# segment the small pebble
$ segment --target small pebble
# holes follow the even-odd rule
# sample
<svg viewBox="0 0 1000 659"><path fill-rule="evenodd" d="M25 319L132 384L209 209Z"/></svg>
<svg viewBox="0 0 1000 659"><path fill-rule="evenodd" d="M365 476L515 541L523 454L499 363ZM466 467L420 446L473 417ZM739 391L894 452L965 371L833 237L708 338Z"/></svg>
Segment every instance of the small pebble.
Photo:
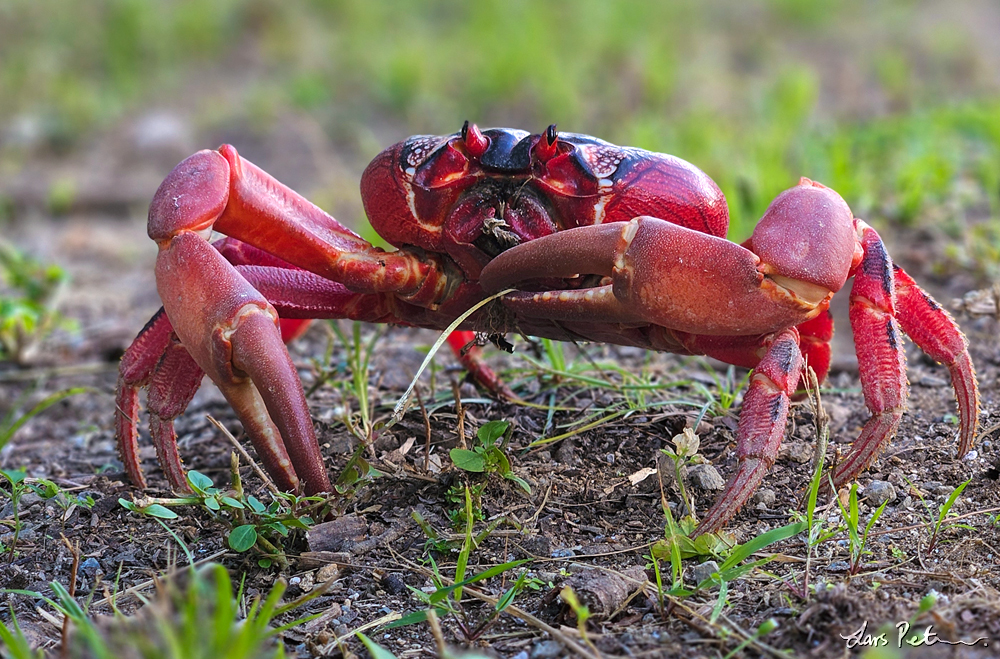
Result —
<svg viewBox="0 0 1000 659"><path fill-rule="evenodd" d="M339 568L337 564L331 563L320 568L315 575L315 581L322 583L332 579L338 578L339 574Z"/></svg>
<svg viewBox="0 0 1000 659"><path fill-rule="evenodd" d="M826 568L827 571L832 572L846 572L849 568L849 564L845 561L834 561L829 564Z"/></svg>
<svg viewBox="0 0 1000 659"><path fill-rule="evenodd" d="M719 568L718 564L714 561L710 560L690 568L687 572L689 583L696 585L711 577L713 573L718 572Z"/></svg>
<svg viewBox="0 0 1000 659"><path fill-rule="evenodd" d="M779 457L786 457L790 460L797 463L804 464L809 462L813 459L815 451L813 446L805 442L789 442L781 446L779 453Z"/></svg>
<svg viewBox="0 0 1000 659"><path fill-rule="evenodd" d="M889 482L885 481L875 480L863 489L863 495L867 500L868 504L875 507L879 507L886 502L891 502L895 500L897 495L894 486Z"/></svg>
<svg viewBox="0 0 1000 659"><path fill-rule="evenodd" d="M398 594L406 590L406 585L400 575L393 573L388 573L382 580L382 584L386 591L393 595Z"/></svg>
<svg viewBox="0 0 1000 659"><path fill-rule="evenodd" d="M79 570L88 576L92 576L102 569L99 562L96 558L90 557L83 561L79 566Z"/></svg>
<svg viewBox="0 0 1000 659"><path fill-rule="evenodd" d="M688 471L688 477L692 485L697 488L704 490L722 490L725 486L725 482L714 466L707 464L699 464L691 467Z"/></svg>
<svg viewBox="0 0 1000 659"><path fill-rule="evenodd" d="M571 549L567 548L560 548L552 551L551 556L553 558L567 558L575 556L575 552Z"/></svg>
<svg viewBox="0 0 1000 659"><path fill-rule="evenodd" d="M752 498L752 502L759 507L762 505L766 508L770 508L775 504L776 498L776 494L774 490L769 488L765 488L757 491Z"/></svg>
<svg viewBox="0 0 1000 659"><path fill-rule="evenodd" d="M553 640L546 640L540 642L533 647L530 654L530 659L555 659L563 655L563 648L561 644Z"/></svg>

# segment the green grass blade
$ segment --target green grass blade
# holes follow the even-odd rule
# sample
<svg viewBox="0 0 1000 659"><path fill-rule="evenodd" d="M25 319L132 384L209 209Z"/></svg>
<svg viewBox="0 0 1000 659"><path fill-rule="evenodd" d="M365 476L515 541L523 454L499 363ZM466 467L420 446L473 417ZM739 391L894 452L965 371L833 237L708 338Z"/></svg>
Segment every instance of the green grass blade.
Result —
<svg viewBox="0 0 1000 659"><path fill-rule="evenodd" d="M768 531L741 545L737 545L720 567L719 572L722 573L736 566L746 558L770 545L797 535L806 529L806 522L797 522Z"/></svg>
<svg viewBox="0 0 1000 659"><path fill-rule="evenodd" d="M90 387L74 387L51 394L38 403L30 410L12 422L6 428L0 428L0 450L2 450L18 430L28 421L51 406L71 396L87 392L95 392L96 390Z"/></svg>

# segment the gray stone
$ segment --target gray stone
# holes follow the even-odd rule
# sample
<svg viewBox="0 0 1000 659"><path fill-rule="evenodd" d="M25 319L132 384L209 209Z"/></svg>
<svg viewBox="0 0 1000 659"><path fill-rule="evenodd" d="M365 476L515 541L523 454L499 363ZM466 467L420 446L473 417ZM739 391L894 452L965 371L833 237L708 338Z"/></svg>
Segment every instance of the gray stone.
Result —
<svg viewBox="0 0 1000 659"><path fill-rule="evenodd" d="M830 429L834 432L838 431L846 426L852 412L850 408L837 402L827 400L823 400L823 406L829 418Z"/></svg>
<svg viewBox="0 0 1000 659"><path fill-rule="evenodd" d="M879 507L886 502L891 502L895 500L897 495L894 487L890 482L877 480L871 482L863 491L863 495L869 504L875 507Z"/></svg>
<svg viewBox="0 0 1000 659"><path fill-rule="evenodd" d="M101 571L101 566L99 562L96 558L90 557L83 561L79 566L79 570L85 574L92 577L99 571Z"/></svg>
<svg viewBox="0 0 1000 659"><path fill-rule="evenodd" d="M707 464L698 464L689 468L688 473L689 480L693 487L704 490L722 490L725 486L725 482L714 466Z"/></svg>
<svg viewBox="0 0 1000 659"><path fill-rule="evenodd" d="M690 568L687 573L689 583L696 585L711 577L713 573L718 572L719 568L718 564L714 561L710 560Z"/></svg>
<svg viewBox="0 0 1000 659"><path fill-rule="evenodd" d="M795 441L784 444L779 448L779 457L786 458L794 462L802 464L808 463L813 459L815 451L814 447L808 443Z"/></svg>
<svg viewBox="0 0 1000 659"><path fill-rule="evenodd" d="M530 659L555 659L563 655L563 648L561 644L553 640L546 640L540 642L533 647L530 655Z"/></svg>
<svg viewBox="0 0 1000 659"><path fill-rule="evenodd" d="M846 572L849 568L849 564L845 561L839 560L830 563L826 568L827 571L832 572Z"/></svg>
<svg viewBox="0 0 1000 659"><path fill-rule="evenodd" d="M776 503L776 494L773 489L763 488L754 493L751 500L754 505L758 506L762 505L766 508L770 508Z"/></svg>

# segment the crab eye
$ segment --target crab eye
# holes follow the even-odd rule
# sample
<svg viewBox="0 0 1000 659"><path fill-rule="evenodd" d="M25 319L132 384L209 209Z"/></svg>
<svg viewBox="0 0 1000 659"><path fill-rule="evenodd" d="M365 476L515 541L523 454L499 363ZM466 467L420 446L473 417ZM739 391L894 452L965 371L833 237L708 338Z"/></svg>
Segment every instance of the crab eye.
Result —
<svg viewBox="0 0 1000 659"><path fill-rule="evenodd" d="M532 155L534 160L545 163L557 154L557 145L558 133L556 129L556 125L552 123L540 137L532 149Z"/></svg>
<svg viewBox="0 0 1000 659"><path fill-rule="evenodd" d="M462 128L461 137L470 156L478 158L485 154L490 144L490 140L480 130L476 124L466 121Z"/></svg>

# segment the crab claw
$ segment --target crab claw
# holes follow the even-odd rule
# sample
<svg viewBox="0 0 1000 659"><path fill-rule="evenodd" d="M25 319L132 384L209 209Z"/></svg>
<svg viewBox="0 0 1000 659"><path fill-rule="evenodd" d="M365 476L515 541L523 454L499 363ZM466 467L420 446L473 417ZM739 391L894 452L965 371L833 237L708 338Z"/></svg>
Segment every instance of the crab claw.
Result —
<svg viewBox="0 0 1000 659"><path fill-rule="evenodd" d="M628 221L569 229L524 243L497 256L481 271L480 284L490 293L516 286L529 287L531 281L552 278L571 279L583 274L610 277L611 283L585 289L536 292L517 291L505 297L503 302L518 315L556 320L631 323L653 323L679 331L707 335L749 335L774 332L773 328L798 324L818 315L833 292L817 286L799 286L798 292L764 274L756 254L730 241L655 218L641 217Z"/></svg>

